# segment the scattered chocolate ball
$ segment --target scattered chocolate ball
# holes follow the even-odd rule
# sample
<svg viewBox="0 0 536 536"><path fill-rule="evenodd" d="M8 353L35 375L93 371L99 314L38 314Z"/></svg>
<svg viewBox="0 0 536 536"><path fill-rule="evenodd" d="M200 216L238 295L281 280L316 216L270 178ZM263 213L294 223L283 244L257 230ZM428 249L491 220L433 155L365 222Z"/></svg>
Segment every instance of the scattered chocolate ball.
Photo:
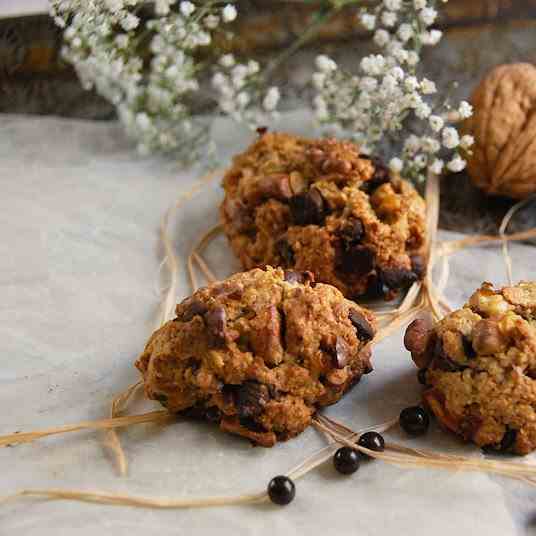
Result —
<svg viewBox="0 0 536 536"><path fill-rule="evenodd" d="M418 406L415 406L406 408L400 413L399 422L403 430L410 436L420 436L425 434L429 428L430 420L426 411L422 408Z"/></svg>
<svg viewBox="0 0 536 536"><path fill-rule="evenodd" d="M347 475L355 473L359 468L360 461L359 458L359 452L353 448L345 446L337 450L334 456L333 461L335 469L340 473Z"/></svg>
<svg viewBox="0 0 536 536"><path fill-rule="evenodd" d="M370 431L365 433L361 435L358 441L358 445L373 451L379 452L383 452L385 449L385 443L384 439L382 435L374 431ZM360 453L362 457L368 458L371 457L364 453Z"/></svg>
<svg viewBox="0 0 536 536"><path fill-rule="evenodd" d="M295 498L295 484L291 479L285 476L276 476L268 483L267 491L271 501L275 504L283 506L289 504Z"/></svg>

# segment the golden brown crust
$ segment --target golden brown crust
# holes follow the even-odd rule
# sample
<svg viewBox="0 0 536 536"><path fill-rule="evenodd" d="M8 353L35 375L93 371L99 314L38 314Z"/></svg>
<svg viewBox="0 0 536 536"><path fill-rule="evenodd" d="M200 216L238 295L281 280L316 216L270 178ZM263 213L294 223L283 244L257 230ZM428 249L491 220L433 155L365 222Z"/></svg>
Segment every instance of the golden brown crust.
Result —
<svg viewBox="0 0 536 536"><path fill-rule="evenodd" d="M237 274L224 281L199 290L176 307L177 318L161 327L151 338L136 364L143 376L147 397L160 401L172 412L190 411L219 422L222 429L247 437L257 444L270 447L275 441L290 438L302 432L310 423L312 415L318 407L336 402L362 375L371 371L369 343L375 333L375 319L372 313L345 299L336 288L322 284L315 285L311 274L271 268Z"/></svg>
<svg viewBox="0 0 536 536"><path fill-rule="evenodd" d="M313 272L317 280L337 287L349 298L367 294L392 298L403 288L422 276L424 264L422 258L425 242L425 206L423 200L409 183L389 174L388 170L377 161L361 155L356 144L329 139L312 140L281 133L263 134L246 152L235 157L223 180L226 195L220 209L225 232L235 253L246 269L269 264Z"/></svg>
<svg viewBox="0 0 536 536"><path fill-rule="evenodd" d="M526 454L536 449L536 351L536 282L528 282L497 290L487 282L472 296L465 307L450 314L423 334L423 325L415 322L409 326L405 340L417 366L427 369L426 380L428 387L423 398L443 426L480 446L499 451Z"/></svg>

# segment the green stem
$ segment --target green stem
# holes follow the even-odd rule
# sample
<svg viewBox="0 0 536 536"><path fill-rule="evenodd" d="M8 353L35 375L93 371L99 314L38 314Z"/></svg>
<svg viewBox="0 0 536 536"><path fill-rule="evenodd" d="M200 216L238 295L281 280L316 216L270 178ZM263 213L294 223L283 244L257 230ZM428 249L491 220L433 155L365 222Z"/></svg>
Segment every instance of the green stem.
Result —
<svg viewBox="0 0 536 536"><path fill-rule="evenodd" d="M341 7L335 6L324 12L320 12L317 16L315 21L310 24L298 39L297 39L277 57L269 63L262 76L267 80L271 77L276 70L301 48L333 15L341 9Z"/></svg>

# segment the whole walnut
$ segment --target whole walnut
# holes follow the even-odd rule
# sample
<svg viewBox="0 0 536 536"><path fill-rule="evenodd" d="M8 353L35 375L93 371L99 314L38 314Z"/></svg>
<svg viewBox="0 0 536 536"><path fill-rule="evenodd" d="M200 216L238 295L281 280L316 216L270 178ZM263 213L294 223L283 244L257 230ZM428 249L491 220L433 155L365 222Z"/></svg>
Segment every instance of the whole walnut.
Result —
<svg viewBox="0 0 536 536"><path fill-rule="evenodd" d="M475 137L473 154L468 163L468 171L474 183L489 194L506 196L518 199L523 199L536 192L536 67L526 62L500 66L492 70L483 80L473 93L471 100L475 114L465 122L464 130Z"/></svg>

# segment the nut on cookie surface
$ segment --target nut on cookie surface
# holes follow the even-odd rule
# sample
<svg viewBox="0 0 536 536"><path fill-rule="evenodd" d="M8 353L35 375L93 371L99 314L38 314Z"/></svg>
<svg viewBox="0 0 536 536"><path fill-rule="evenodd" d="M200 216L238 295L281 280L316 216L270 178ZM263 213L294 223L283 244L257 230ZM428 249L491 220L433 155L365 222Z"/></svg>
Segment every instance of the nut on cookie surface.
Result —
<svg viewBox="0 0 536 536"><path fill-rule="evenodd" d="M426 389L423 399L444 427L488 450L526 454L536 449L536 282L526 282L496 291L490 283L484 283L463 308L452 313L434 325L424 319L418 319L409 326L405 338L405 344L418 367L426 370Z"/></svg>
<svg viewBox="0 0 536 536"><path fill-rule="evenodd" d="M314 273L317 281L334 285L347 297L354 298L365 295L390 299L424 275L425 223L425 202L410 183L393 174L377 160L361 154L356 144L330 139L313 140L282 133L265 133L242 154L235 157L223 180L225 195L221 208L223 226L232 248L246 270L267 264Z"/></svg>
<svg viewBox="0 0 536 536"><path fill-rule="evenodd" d="M372 370L370 362L370 342L377 331L374 314L348 300L334 287L315 283L311 274L267 267L233 275L226 280L200 289L177 306L176 319L167 323L154 333L136 364L143 376L147 396L160 402L172 412L184 412L218 422L223 430L249 438L253 443L265 446L296 436L308 426L317 408L337 402L362 376Z"/></svg>

